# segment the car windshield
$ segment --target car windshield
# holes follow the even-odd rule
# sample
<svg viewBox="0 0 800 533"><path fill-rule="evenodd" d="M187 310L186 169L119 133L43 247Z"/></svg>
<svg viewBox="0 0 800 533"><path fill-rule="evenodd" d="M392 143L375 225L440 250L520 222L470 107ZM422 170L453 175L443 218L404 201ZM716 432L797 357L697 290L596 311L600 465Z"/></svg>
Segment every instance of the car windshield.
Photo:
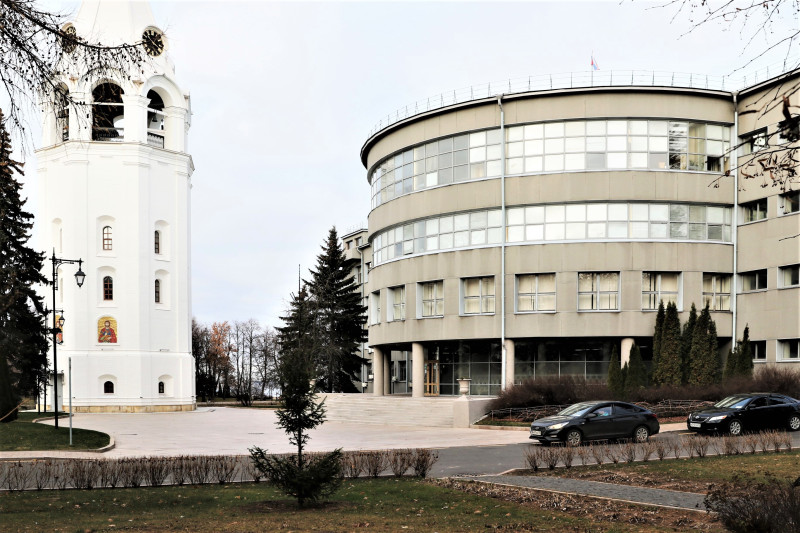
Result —
<svg viewBox="0 0 800 533"><path fill-rule="evenodd" d="M750 397L735 396L731 396L722 400L714 405L714 407L720 408L741 409L750 401Z"/></svg>
<svg viewBox="0 0 800 533"><path fill-rule="evenodd" d="M576 417L581 416L584 414L596 405L598 405L594 403L578 403L570 406L558 413L558 416L565 416Z"/></svg>

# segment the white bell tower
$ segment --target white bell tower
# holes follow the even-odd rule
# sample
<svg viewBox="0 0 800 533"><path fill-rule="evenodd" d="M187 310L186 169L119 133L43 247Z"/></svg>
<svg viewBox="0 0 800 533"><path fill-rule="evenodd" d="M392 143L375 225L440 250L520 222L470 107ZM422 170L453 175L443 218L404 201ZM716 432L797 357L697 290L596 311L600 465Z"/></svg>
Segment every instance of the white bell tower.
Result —
<svg viewBox="0 0 800 533"><path fill-rule="evenodd" d="M144 41L148 58L143 65L131 65L130 71L98 78L73 64L62 75L62 89L83 105L76 109L54 109L52 104L44 106L43 142L38 157L40 248L59 258L82 259L86 279L82 289L73 280L75 265L61 265L55 307L64 314L63 343L58 346L58 383L67 407L68 358L72 368L72 405L75 412L146 412L191 410L195 408L194 365L191 354L190 205L192 158L187 152L191 112L189 95L179 86L169 54L169 41L155 22L148 2L84 0L74 21L63 29L87 40L108 45ZM43 289L49 309L53 304L49 286ZM49 260L45 262L45 275L50 279L52 268ZM53 405L51 385L46 403Z"/></svg>

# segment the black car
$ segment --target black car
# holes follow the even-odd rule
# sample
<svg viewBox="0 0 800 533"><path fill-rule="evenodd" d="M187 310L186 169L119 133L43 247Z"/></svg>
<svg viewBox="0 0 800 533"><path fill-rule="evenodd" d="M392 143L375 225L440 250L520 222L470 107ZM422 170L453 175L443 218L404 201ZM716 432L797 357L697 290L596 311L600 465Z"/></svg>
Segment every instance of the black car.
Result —
<svg viewBox="0 0 800 533"><path fill-rule="evenodd" d="M597 439L630 438L638 442L647 441L650 435L658 434L660 427L656 414L642 407L625 402L596 401L578 403L570 406L555 415L534 421L531 425L529 438L538 440L541 444L548 445L554 442L563 442L575 446L580 445L583 441Z"/></svg>
<svg viewBox="0 0 800 533"><path fill-rule="evenodd" d="M800 427L800 401L784 395L767 393L749 393L732 395L722 400L710 408L691 413L686 421L688 429L695 432L726 432L732 435L739 435L744 431L770 429L788 429L796 432Z"/></svg>

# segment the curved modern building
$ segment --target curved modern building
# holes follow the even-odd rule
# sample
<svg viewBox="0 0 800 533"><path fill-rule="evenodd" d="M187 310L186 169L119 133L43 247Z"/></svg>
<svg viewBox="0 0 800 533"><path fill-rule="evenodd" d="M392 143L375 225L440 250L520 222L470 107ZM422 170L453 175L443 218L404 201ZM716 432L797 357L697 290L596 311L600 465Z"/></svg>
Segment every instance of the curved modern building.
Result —
<svg viewBox="0 0 800 533"><path fill-rule="evenodd" d="M573 375L604 380L613 348L618 347L624 362L634 341L648 359L658 301L676 301L683 324L693 303L699 308L709 301L724 354L748 323L757 362L797 362L800 333L800 243L787 237L800 233L797 185L761 187L765 174L752 153L776 145L782 106L763 104L778 94L787 76L739 91L670 86L618 85L525 91L464 101L413 114L381 128L366 141L360 153L372 192L367 244L358 252L369 273L365 289L369 306L369 338L375 394L457 395L459 378L470 378L472 395L496 395L505 385L543 376ZM745 179L739 165L757 177Z"/></svg>

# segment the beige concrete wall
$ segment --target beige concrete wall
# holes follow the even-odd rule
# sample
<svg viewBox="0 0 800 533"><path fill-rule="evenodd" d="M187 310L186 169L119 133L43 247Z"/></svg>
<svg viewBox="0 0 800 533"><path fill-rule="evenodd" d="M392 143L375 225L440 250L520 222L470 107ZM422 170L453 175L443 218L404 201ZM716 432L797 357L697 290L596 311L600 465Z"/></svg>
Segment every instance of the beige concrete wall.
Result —
<svg viewBox="0 0 800 533"><path fill-rule="evenodd" d="M731 272L733 247L727 244L638 242L581 242L507 247L506 280L507 337L652 336L655 313L641 311L641 271L682 271L683 306L680 320L685 321L692 302L702 309L702 276L704 272ZM372 270L369 285L371 291L381 290L382 312L386 309L386 288L402 285L406 286L406 320L387 323L385 311L379 325L369 327L369 345L452 339L500 338L500 247L491 248L451 251L413 257L383 264ZM581 271L620 271L620 311L577 312L577 277ZM557 313L515 314L515 277L518 273L557 273ZM459 316L462 277L495 276L497 312L493 315ZM417 283L440 279L444 281L445 313L443 318L417 318ZM714 312L719 336L729 336L731 332L731 313Z"/></svg>

